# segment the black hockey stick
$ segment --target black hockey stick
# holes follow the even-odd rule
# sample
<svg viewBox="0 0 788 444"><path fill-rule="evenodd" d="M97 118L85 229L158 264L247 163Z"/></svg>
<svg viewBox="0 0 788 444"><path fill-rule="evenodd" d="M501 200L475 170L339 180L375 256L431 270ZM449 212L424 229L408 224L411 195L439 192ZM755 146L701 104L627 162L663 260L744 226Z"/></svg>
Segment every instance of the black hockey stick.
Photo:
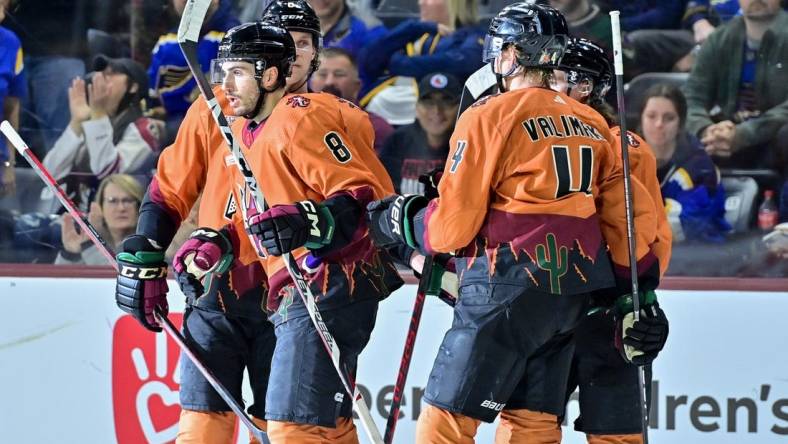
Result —
<svg viewBox="0 0 788 444"><path fill-rule="evenodd" d="M188 0L181 18L177 36L178 42L197 85L211 110L214 118L235 160L236 165L253 197L258 208L266 208L263 194L237 142L234 138L230 127L200 66L197 54L197 48L201 29L211 0ZM285 253L282 258L289 273L316 329L330 357L340 379L345 389L352 399L353 405L368 436L372 443L377 444L384 443L360 392L340 362L340 351L333 337L328 330L317 307L316 300L291 253Z"/></svg>
<svg viewBox="0 0 788 444"><path fill-rule="evenodd" d="M0 125L0 130L24 158L28 161L39 176L55 194L57 198L112 266L118 271L117 262L106 242L88 220L86 216L80 213L74 204L68 197L46 168L13 128L8 121L3 121ZM249 429L254 436L264 444L269 444L270 442L264 432L258 428L246 414L229 392L214 375L201 361L166 315L156 308L155 316L166 332L193 363L231 409Z"/></svg>
<svg viewBox="0 0 788 444"><path fill-rule="evenodd" d="M399 419L402 397L404 391L415 342L419 327L425 300L432 274L433 264L433 256L426 256L424 262L418 286L412 314L402 356L397 378L394 388L391 406L384 435L384 440L385 444L391 444L393 441L393 437L398 419Z"/></svg>
<svg viewBox="0 0 788 444"><path fill-rule="evenodd" d="M633 195L631 189L631 182L624 96L623 63L619 11L610 11L614 57L614 64L616 80L618 109L619 113L622 157L628 245L633 301L634 318L637 322L640 317L640 299L639 295L635 231L633 209ZM643 366L638 366L638 391L640 405L642 433L644 444L648 444L648 411L646 403L645 372Z"/></svg>
<svg viewBox="0 0 788 444"><path fill-rule="evenodd" d="M459 120L460 115L468 108L479 99L485 96L497 93L498 89L497 77L492 69L492 65L488 63L476 71L466 80L460 100L457 118Z"/></svg>

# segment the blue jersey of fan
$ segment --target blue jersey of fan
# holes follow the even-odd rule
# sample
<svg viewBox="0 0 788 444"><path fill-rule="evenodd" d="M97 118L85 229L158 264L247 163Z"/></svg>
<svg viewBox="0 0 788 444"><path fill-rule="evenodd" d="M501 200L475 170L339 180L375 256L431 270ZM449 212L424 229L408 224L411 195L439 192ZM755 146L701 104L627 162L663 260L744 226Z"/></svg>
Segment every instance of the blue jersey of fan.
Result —
<svg viewBox="0 0 788 444"><path fill-rule="evenodd" d="M14 33L4 27L0 27L0 105L4 102L5 98L10 96L22 99L26 94L26 85L23 68L23 54L19 39ZM5 138L0 138L0 163L8 160L9 156L8 150L6 146ZM2 114L2 108L0 108L0 114L4 120L10 117Z"/></svg>
<svg viewBox="0 0 788 444"><path fill-rule="evenodd" d="M150 88L150 96L154 101L158 100L166 111L169 117L180 117L184 116L190 105L199 94L196 83L191 73L177 41L177 34L169 33L160 37L152 52L151 64L148 71ZM201 68L205 73L209 70L211 60L216 57L219 44L224 34L220 31L210 31L202 36L198 44L198 57Z"/></svg>

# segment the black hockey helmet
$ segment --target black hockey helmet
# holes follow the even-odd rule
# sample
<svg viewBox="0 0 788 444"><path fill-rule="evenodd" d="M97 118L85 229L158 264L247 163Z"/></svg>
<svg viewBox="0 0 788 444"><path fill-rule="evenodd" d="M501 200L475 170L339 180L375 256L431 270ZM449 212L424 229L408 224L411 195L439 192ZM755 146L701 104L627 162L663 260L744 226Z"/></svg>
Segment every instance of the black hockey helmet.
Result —
<svg viewBox="0 0 788 444"><path fill-rule="evenodd" d="M212 80L216 83L221 83L224 74L220 66L226 61L245 61L255 64L255 77L260 77L267 68L277 67L279 72L277 88L284 86L292 64L295 58L295 46L291 36L285 29L270 23L259 21L237 26L228 30L222 39L218 48L217 58L212 61L211 68Z"/></svg>
<svg viewBox="0 0 788 444"><path fill-rule="evenodd" d="M560 70L566 72L567 80L571 87L580 87L584 81L590 81L593 86L589 97L603 100L612 85L613 74L611 64L603 48L584 38L571 38L559 66Z"/></svg>
<svg viewBox="0 0 788 444"><path fill-rule="evenodd" d="M519 54L517 61L520 66L553 69L557 68L566 48L569 32L567 24L562 14L554 8L531 1L521 1L504 7L492 20L485 40L483 56L483 62L493 62L509 44L514 45ZM508 73L498 73L505 77L514 74L516 66Z"/></svg>
<svg viewBox="0 0 788 444"><path fill-rule="evenodd" d="M273 0L266 8L263 14L262 20L278 24L289 31L294 31L305 32L311 34L313 39L313 45L315 49L315 55L311 63L310 74L318 69L319 61L318 55L322 45L322 33L319 19L312 7L304 0Z"/></svg>

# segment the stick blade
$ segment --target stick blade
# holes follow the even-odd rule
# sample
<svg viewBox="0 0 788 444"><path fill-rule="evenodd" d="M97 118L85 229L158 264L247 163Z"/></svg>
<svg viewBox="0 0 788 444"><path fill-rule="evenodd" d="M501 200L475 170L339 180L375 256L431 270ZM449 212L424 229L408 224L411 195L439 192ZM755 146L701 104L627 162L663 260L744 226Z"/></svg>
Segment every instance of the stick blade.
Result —
<svg viewBox="0 0 788 444"><path fill-rule="evenodd" d="M181 18L176 40L181 44L187 41L194 42L195 44L199 41L200 31L212 0L188 0Z"/></svg>
<svg viewBox="0 0 788 444"><path fill-rule="evenodd" d="M23 141L21 137L7 120L4 120L0 125L0 130L11 143L20 154L24 155L25 151L29 150L29 148L25 142Z"/></svg>

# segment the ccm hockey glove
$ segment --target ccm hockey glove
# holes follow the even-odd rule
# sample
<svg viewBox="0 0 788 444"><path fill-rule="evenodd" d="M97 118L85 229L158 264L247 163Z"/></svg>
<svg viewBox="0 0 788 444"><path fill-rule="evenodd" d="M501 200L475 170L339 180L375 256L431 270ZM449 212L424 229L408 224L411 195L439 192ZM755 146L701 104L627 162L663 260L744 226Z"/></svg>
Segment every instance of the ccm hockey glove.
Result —
<svg viewBox="0 0 788 444"><path fill-rule="evenodd" d="M168 287L166 282L167 274L167 265L164 261L164 251L156 247L144 236L135 234L128 237L122 242L122 252L117 255L118 271L116 287L116 302L119 308L125 312L130 314L149 330L156 332L162 331L154 316L154 311L158 306L164 314L168 313L167 295Z"/></svg>
<svg viewBox="0 0 788 444"><path fill-rule="evenodd" d="M189 239L179 248L173 259L173 265L178 283L182 291L189 301L193 301L204 293L203 279L206 274L211 273L221 274L227 271L234 261L232 242L226 228L218 231L204 227L192 232Z"/></svg>
<svg viewBox="0 0 788 444"><path fill-rule="evenodd" d="M327 207L310 200L306 200L293 204L275 206L261 214L251 216L248 221L248 231L257 238L270 255L280 256L303 246L313 250L318 249L330 243L334 233L334 219Z"/></svg>
<svg viewBox="0 0 788 444"><path fill-rule="evenodd" d="M655 359L666 343L669 331L669 324L664 311L660 308L654 290L650 290L641 294L640 305L640 317L638 321L634 321L633 302L631 293L618 298L616 302L616 330L615 345L625 360L636 365L642 365L649 364Z"/></svg>
<svg viewBox="0 0 788 444"><path fill-rule="evenodd" d="M419 246L414 234L413 219L420 210L427 206L429 201L423 196L417 195L393 195L381 200L371 202L367 206L367 214L368 226L374 243L381 248L387 248L401 243L417 250Z"/></svg>

